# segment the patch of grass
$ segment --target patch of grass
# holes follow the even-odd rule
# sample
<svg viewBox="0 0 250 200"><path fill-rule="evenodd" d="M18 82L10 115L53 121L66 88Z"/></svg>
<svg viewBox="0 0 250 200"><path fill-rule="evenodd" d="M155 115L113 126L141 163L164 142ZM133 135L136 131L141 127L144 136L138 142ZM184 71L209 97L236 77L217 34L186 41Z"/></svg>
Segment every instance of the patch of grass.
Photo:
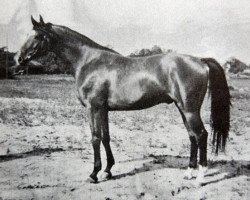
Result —
<svg viewBox="0 0 250 200"><path fill-rule="evenodd" d="M16 79L10 80L0 80L0 96L10 98L20 98L22 97L31 99L54 100L59 102L70 101L73 103L77 102L75 91L74 81L73 77L66 75L43 75L45 76L37 75L30 76L21 76Z"/></svg>
<svg viewBox="0 0 250 200"><path fill-rule="evenodd" d="M80 104L71 105L66 103L62 103L54 101L48 100L28 100L28 102L26 98L12 98L8 99L1 99L0 104L0 116L2 123L23 125L28 126L36 126L44 124L46 125L65 124L70 124L79 125L83 124L86 120L86 116L84 110Z"/></svg>

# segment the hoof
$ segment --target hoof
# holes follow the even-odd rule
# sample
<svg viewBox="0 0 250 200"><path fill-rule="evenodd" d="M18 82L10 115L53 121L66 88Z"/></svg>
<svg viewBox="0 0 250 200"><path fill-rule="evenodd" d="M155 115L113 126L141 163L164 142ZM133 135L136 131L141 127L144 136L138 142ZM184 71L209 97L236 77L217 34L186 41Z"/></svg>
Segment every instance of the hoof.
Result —
<svg viewBox="0 0 250 200"><path fill-rule="evenodd" d="M204 178L198 177L197 177L195 181L195 187L197 187L197 188L202 186L204 182Z"/></svg>
<svg viewBox="0 0 250 200"><path fill-rule="evenodd" d="M205 181L205 175L207 171L207 167L206 167L199 165L199 169L198 174L196 180L196 186L198 186L198 187L203 185Z"/></svg>
<svg viewBox="0 0 250 200"><path fill-rule="evenodd" d="M108 180L112 178L112 176L111 172L103 172L103 173L101 177L103 181Z"/></svg>
<svg viewBox="0 0 250 200"><path fill-rule="evenodd" d="M97 178L93 179L92 177L88 177L85 181L87 183L97 183L98 181L98 179Z"/></svg>
<svg viewBox="0 0 250 200"><path fill-rule="evenodd" d="M189 174L190 175L184 175L183 179L184 178L186 180L190 180L194 177L193 176Z"/></svg>
<svg viewBox="0 0 250 200"><path fill-rule="evenodd" d="M193 169L189 167L188 168L185 172L184 175L184 179L189 180L191 180L193 177Z"/></svg>

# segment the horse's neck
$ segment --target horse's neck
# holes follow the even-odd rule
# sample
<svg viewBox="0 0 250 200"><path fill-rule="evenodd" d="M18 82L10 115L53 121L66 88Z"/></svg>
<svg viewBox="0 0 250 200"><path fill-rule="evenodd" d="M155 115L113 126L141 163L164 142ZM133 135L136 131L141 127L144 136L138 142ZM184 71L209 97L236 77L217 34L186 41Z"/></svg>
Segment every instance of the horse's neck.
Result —
<svg viewBox="0 0 250 200"><path fill-rule="evenodd" d="M80 59L76 62L74 66L75 72L75 77L78 77L79 72L82 71L82 68L89 63L95 59L99 59L104 52L103 51L99 49L95 49L91 47L86 46L82 46L80 49L82 55Z"/></svg>
<svg viewBox="0 0 250 200"><path fill-rule="evenodd" d="M107 51L117 54L120 54L113 50L106 47L100 45L96 43L90 39L84 36L65 27L54 25L53 26L54 31L58 36L58 37L54 43L56 44L52 47L54 52L71 68L71 72L74 77L76 77L76 73L78 68L83 66L87 63L99 56L103 53ZM58 38L59 38L60 41L58 41Z"/></svg>
<svg viewBox="0 0 250 200"><path fill-rule="evenodd" d="M67 64L67 65L70 69L71 74L75 77L77 76L77 71L79 71L79 68L82 67L88 63L92 60L100 56L102 52L101 50L97 49L95 49L86 45L83 45L81 46L77 44L65 43L64 44L60 43L59 46L55 46L54 49L54 51L58 57L60 57L63 62Z"/></svg>
<svg viewBox="0 0 250 200"><path fill-rule="evenodd" d="M57 56L58 57L67 65L70 69L71 74L74 75L74 71L76 71L73 69L74 65L77 61L81 55L81 53L77 46L75 46L65 43L59 42L61 43L56 43L56 45L53 45L52 49L51 49Z"/></svg>

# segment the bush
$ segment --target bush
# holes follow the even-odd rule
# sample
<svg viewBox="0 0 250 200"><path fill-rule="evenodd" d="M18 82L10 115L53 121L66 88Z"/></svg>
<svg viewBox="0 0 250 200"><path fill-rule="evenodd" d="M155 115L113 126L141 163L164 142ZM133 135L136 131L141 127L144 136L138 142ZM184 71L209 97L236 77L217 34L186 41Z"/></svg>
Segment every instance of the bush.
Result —
<svg viewBox="0 0 250 200"><path fill-rule="evenodd" d="M165 53L170 53L174 51L170 49L169 49L166 51L161 49L159 46L155 45L150 49L141 49L139 52L138 50L133 53L132 53L128 56L133 57L139 57L148 56L160 54Z"/></svg>
<svg viewBox="0 0 250 200"><path fill-rule="evenodd" d="M69 74L70 72L70 68L63 62L58 58L56 56L53 52L49 52L46 56L39 58L37 61L43 65L36 69L40 71L41 67L42 69L42 73L47 74ZM30 67L29 68L30 70Z"/></svg>
<svg viewBox="0 0 250 200"><path fill-rule="evenodd" d="M241 72L242 72L248 68L248 66L246 64L239 60L235 58L229 58L228 61L226 61L224 65L223 64L224 68L228 68L228 72L235 74L237 74Z"/></svg>
<svg viewBox="0 0 250 200"><path fill-rule="evenodd" d="M63 62L58 58L56 56L53 52L49 52L47 55L37 59L36 62L40 65L30 64L27 65L24 73L31 74L69 74L70 72L70 68Z"/></svg>
<svg viewBox="0 0 250 200"><path fill-rule="evenodd" d="M10 74L9 68L15 64L14 57L15 53L10 52L6 50L6 47L2 47L1 49L0 47L0 78L6 78L6 66L8 69L8 73L9 77L7 77L8 79L10 76Z"/></svg>

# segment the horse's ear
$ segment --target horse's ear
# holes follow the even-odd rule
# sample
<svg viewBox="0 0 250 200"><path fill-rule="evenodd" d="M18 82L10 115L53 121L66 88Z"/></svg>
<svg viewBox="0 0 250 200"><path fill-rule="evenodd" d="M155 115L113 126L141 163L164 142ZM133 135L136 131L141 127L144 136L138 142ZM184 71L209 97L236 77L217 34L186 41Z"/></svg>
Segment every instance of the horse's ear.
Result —
<svg viewBox="0 0 250 200"><path fill-rule="evenodd" d="M31 21L34 27L38 27L39 25L39 23L34 19L32 15L31 16Z"/></svg>
<svg viewBox="0 0 250 200"><path fill-rule="evenodd" d="M41 15L39 15L40 17L40 23L43 27L45 24L45 23Z"/></svg>

